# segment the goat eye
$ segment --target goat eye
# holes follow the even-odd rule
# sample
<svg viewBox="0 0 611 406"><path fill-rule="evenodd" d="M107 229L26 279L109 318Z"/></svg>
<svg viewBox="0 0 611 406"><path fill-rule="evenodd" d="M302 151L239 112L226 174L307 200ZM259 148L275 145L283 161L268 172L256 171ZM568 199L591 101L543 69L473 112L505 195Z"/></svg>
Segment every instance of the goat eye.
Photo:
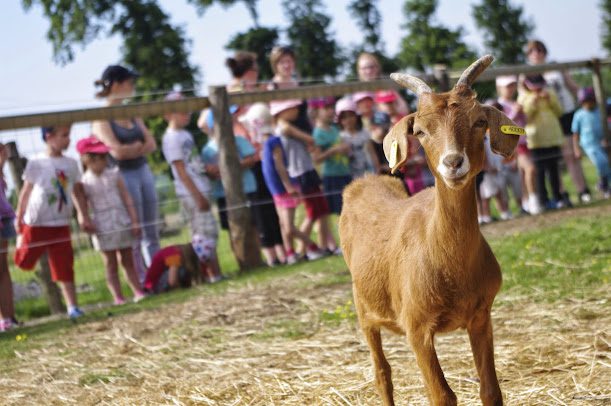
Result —
<svg viewBox="0 0 611 406"><path fill-rule="evenodd" d="M422 130L418 130L414 132L414 135L419 138L425 135L425 134Z"/></svg>
<svg viewBox="0 0 611 406"><path fill-rule="evenodd" d="M482 119L480 119L475 122L473 126L479 128L483 128L487 127L487 121Z"/></svg>

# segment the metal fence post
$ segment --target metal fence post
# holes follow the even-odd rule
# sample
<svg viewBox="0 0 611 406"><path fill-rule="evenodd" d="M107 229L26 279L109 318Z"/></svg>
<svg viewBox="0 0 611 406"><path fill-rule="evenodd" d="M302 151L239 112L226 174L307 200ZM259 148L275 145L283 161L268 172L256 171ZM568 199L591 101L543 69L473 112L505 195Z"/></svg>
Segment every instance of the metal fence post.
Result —
<svg viewBox="0 0 611 406"><path fill-rule="evenodd" d="M251 213L243 190L242 179L242 170L233 130L232 117L229 111L229 103L227 91L224 86L209 87L209 98L214 118L214 136L218 144L219 156L219 168L221 179L225 193L228 211L229 229L232 249L239 265L241 271L247 270L262 265L259 241L251 217Z"/></svg>

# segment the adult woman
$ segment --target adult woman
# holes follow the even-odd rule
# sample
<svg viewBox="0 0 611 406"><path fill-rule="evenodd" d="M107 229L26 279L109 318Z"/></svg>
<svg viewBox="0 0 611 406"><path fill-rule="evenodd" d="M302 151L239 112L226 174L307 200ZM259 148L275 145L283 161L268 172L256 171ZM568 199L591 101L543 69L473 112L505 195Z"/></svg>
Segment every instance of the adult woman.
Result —
<svg viewBox="0 0 611 406"><path fill-rule="evenodd" d="M357 73L360 81L372 81L381 79L382 72L380 63L377 57L373 54L366 52L362 52L357 59ZM395 93L395 108L398 114L402 116L409 114L409 108L403 98L394 90L391 91Z"/></svg>
<svg viewBox="0 0 611 406"><path fill-rule="evenodd" d="M139 220L142 224L142 236L140 249L146 265L150 265L153 256L159 249L159 238L157 224L157 195L155 190L154 177L147 163L145 156L156 149L156 143L153 137L143 122L140 118L104 121L100 120L92 122L92 131L109 149L127 186L136 207ZM120 65L110 65L104 71L100 80L95 81L95 85L102 88L95 96L105 98L107 106L116 106L133 96L136 73Z"/></svg>
<svg viewBox="0 0 611 406"><path fill-rule="evenodd" d="M574 155L572 145L572 140L571 125L574 112L576 108L575 99L577 93L578 87L566 71L548 71L543 74L545 81L555 92L563 109L563 113L559 118L563 132L565 136L564 143L562 147L562 154L574 184L579 194L580 201L588 203L591 199L591 195L586 183L581 163ZM526 49L527 57L529 64L536 65L545 64L548 52L543 42L536 40L530 40L527 44ZM570 205L568 194L564 191L563 196L566 205Z"/></svg>

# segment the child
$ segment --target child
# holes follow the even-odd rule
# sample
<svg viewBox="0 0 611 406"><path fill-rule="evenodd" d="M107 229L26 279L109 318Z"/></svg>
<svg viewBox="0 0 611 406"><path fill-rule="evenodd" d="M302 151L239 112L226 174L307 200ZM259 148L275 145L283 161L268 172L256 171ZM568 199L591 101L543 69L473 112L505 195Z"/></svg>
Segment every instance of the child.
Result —
<svg viewBox="0 0 611 406"><path fill-rule="evenodd" d="M598 186L605 199L611 196L609 185L611 174L607 153L603 147L603 143L606 143L602 126L600 120L600 114L597 106L593 89L590 87L581 89L578 94L578 100L581 106L575 113L572 123L573 141L574 154L577 159L582 157L581 148L585 152L588 157L596 167L599 178Z"/></svg>
<svg viewBox="0 0 611 406"><path fill-rule="evenodd" d="M201 271L202 265L208 264L216 258L216 240L195 234L189 244L169 246L158 251L153 258L151 265L145 277L144 287L148 293L162 293L178 287L185 288L190 287L193 283L196 284L202 283L205 279Z"/></svg>
<svg viewBox="0 0 611 406"><path fill-rule="evenodd" d="M46 151L28 161L23 177L24 182L17 206L15 224L19 235L14 256L15 264L22 269L31 270L44 252L48 252L48 257L52 280L58 283L67 306L68 315L72 320L85 314L78 306L74 281L73 256L69 226L72 213L72 200L74 200L78 214L79 224L84 231L89 232L96 231L87 211L83 186L80 180L80 172L76 161L63 155L70 142L70 126L63 126L42 128L42 137L46 145Z"/></svg>
<svg viewBox="0 0 611 406"><path fill-rule="evenodd" d="M547 87L546 82L541 74L525 76L524 87L518 98L518 103L522 105L527 117L527 124L525 128L527 136L527 145L531 153L536 169L536 181L538 200L538 204L549 209L561 208L565 206L560 192L559 161L562 155L561 148L563 141L563 135L558 118L562 113L562 108L553 89ZM546 175L551 185L553 200L549 200L546 187Z"/></svg>
<svg viewBox="0 0 611 406"><path fill-rule="evenodd" d="M370 134L362 128L362 122L357 110L356 104L350 98L344 97L337 102L335 109L336 116L341 130L340 135L343 142L347 143L351 147L350 156L350 170L354 178L362 177L365 173L372 172L371 156L374 154L373 145L369 142Z"/></svg>
<svg viewBox="0 0 611 406"><path fill-rule="evenodd" d="M106 271L107 285L113 297L115 306L125 304L118 275L118 261L122 265L129 285L134 295L134 302L138 302L146 297L142 289L133 261L133 238L138 238L140 234L137 212L123 180L119 173L117 168L112 169L108 168L109 148L94 136L90 136L79 141L76 148L81 155L82 164L85 170L82 179L86 200L93 213L95 232L92 238L94 248L102 253Z"/></svg>
<svg viewBox="0 0 611 406"><path fill-rule="evenodd" d="M295 225L295 210L299 203L300 193L298 181L290 176L289 165L290 156L284 145L289 145L294 155L299 153L291 143L298 143L296 139L288 138L284 144L280 136L273 135L272 118L272 113L279 130L289 134L292 130L288 121L293 120L299 113L300 100L290 100L279 102L272 102L270 111L266 113L265 109L261 109L261 114L259 118L267 128L262 130L264 140L262 156L262 168L265 181L273 197L280 223L286 255L287 264L295 264L297 260L293 245L293 238L301 240L306 250L307 259L314 259L320 257L318 246L311 240L308 234L301 231Z"/></svg>
<svg viewBox="0 0 611 406"><path fill-rule="evenodd" d="M202 271L210 283L214 283L223 279L216 253L216 243L218 239L218 229L216 221L211 211L208 196L210 192L210 186L207 179L203 174L203 166L200 159L192 136L185 128L190 120L190 113L170 113L165 116L168 126L162 140L162 150L166 161L170 164L177 196L190 224L192 239L197 235L206 240L210 244L214 244L211 254L202 259ZM166 100L177 100L183 97L178 93L167 95Z"/></svg>
<svg viewBox="0 0 611 406"><path fill-rule="evenodd" d="M350 154L351 149L349 144L343 141L337 128L333 123L335 115L335 100L332 98L322 98L320 99L314 99L309 102L309 106L315 118L315 127L313 133L314 141L318 149L314 157L316 163L322 163L322 177L323 187L331 212L340 215L342 206L342 191L352 180L348 155Z"/></svg>
<svg viewBox="0 0 611 406"><path fill-rule="evenodd" d="M308 149L314 147L314 140L311 135L301 130L294 124L298 117L301 100L286 100L270 102L270 112L275 121L276 129L275 133L279 136L285 153L288 176L297 182L300 195L303 199L306 216L300 228L301 232L309 236L315 222L319 229L319 245L333 251L338 247L328 225L329 206L320 188L321 181L315 169ZM324 255L316 244L312 243L299 250L309 259L316 259Z"/></svg>
<svg viewBox="0 0 611 406"><path fill-rule="evenodd" d="M13 291L11 278L8 265L8 240L14 238L16 234L13 222L14 222L15 214L6 196L6 184L3 172L4 164L8 157L8 149L4 144L0 143L0 332L6 331L12 328L17 324L15 318L13 298Z"/></svg>
<svg viewBox="0 0 611 406"><path fill-rule="evenodd" d="M387 159L386 159L383 148L383 139L389 131L391 123L390 116L386 113L380 111L376 111L373 116L370 123L371 143L373 147L372 162L374 173L381 174L389 174L390 170Z"/></svg>
<svg viewBox="0 0 611 406"><path fill-rule="evenodd" d="M396 124L399 120L409 113L409 111L406 112L406 114L401 114L397 107L398 103L399 97L395 91L391 90L382 90L375 93L375 97L376 107L378 111L384 112L390 116L392 125Z"/></svg>
<svg viewBox="0 0 611 406"><path fill-rule="evenodd" d="M363 128L369 132L371 132L371 123L373 119L375 112L374 105L374 101L375 95L371 92L364 91L352 94L352 99L357 107L357 111L361 118L363 124Z"/></svg>
<svg viewBox="0 0 611 406"><path fill-rule="evenodd" d="M492 218L490 208L490 201L493 196L497 203L497 207L501 215L501 219L506 220L512 217L508 207L506 196L503 189L503 181L501 173L503 164L502 157L493 153L491 149L488 135L485 140L485 152L486 158L484 166L483 178L479 187L479 194L481 201L481 210L477 221L481 224L486 224L492 222Z"/></svg>

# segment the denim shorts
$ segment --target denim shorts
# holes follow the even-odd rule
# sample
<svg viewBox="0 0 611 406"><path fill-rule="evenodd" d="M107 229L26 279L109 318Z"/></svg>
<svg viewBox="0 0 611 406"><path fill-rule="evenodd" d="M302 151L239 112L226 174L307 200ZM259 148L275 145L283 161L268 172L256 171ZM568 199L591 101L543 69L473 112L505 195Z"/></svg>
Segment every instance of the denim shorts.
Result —
<svg viewBox="0 0 611 406"><path fill-rule="evenodd" d="M2 227L0 230L0 239L7 240L12 239L16 237L16 232L14 226L14 219L9 217L8 217L0 219L2 223Z"/></svg>

